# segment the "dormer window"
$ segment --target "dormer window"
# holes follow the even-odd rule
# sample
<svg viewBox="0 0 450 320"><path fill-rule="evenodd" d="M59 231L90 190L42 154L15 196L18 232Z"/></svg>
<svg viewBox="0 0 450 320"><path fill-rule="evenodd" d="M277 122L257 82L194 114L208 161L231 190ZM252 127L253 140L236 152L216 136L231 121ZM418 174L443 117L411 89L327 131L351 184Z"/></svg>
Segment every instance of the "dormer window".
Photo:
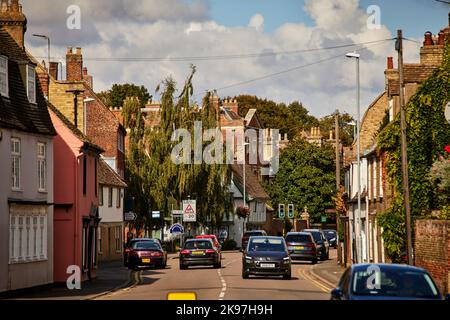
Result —
<svg viewBox="0 0 450 320"><path fill-rule="evenodd" d="M30 103L36 103L36 74L34 66L28 65L27 68L27 90L28 98Z"/></svg>
<svg viewBox="0 0 450 320"><path fill-rule="evenodd" d="M9 96L8 77L8 58L4 56L0 56L0 95L7 97Z"/></svg>

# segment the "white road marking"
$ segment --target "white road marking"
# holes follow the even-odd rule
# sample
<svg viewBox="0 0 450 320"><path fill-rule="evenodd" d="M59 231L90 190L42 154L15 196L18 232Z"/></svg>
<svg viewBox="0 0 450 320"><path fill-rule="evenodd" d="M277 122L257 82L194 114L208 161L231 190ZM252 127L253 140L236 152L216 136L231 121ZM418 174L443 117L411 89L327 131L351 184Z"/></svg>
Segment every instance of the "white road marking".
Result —
<svg viewBox="0 0 450 320"><path fill-rule="evenodd" d="M219 296L219 300L224 300L225 295L227 288L227 284L222 274L221 269L217 269L219 270L217 271L222 284L222 288L220 293ZM224 267L226 267L228 266L237 260L233 260L224 265Z"/></svg>

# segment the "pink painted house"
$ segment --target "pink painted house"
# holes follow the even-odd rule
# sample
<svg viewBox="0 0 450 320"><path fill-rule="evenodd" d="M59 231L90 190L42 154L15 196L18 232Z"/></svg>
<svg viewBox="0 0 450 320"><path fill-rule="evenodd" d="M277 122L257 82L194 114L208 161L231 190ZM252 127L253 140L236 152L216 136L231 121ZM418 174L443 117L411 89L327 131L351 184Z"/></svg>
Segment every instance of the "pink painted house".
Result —
<svg viewBox="0 0 450 320"><path fill-rule="evenodd" d="M65 282L70 275L66 273L69 266L75 265L80 267L82 275L82 281L95 278L98 261L97 232L100 221L98 207L98 187L97 174L99 157L103 150L94 144L61 113L49 103L49 113L57 134L54 140L54 265L54 282Z"/></svg>

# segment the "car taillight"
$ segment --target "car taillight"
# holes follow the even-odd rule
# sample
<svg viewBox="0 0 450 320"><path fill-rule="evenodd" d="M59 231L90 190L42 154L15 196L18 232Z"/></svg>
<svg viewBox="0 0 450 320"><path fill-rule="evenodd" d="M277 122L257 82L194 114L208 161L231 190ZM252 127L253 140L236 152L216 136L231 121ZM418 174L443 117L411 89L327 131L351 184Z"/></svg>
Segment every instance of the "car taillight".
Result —
<svg viewBox="0 0 450 320"><path fill-rule="evenodd" d="M153 257L159 257L163 255L161 252L152 252L150 255Z"/></svg>
<svg viewBox="0 0 450 320"><path fill-rule="evenodd" d="M181 254L185 255L190 253L190 251L188 250L183 250L182 249Z"/></svg>
<svg viewBox="0 0 450 320"><path fill-rule="evenodd" d="M215 253L215 250L209 249L205 251L207 252L206 253L212 254L210 253Z"/></svg>
<svg viewBox="0 0 450 320"><path fill-rule="evenodd" d="M130 250L129 253L129 255L135 257L139 256L138 252Z"/></svg>
<svg viewBox="0 0 450 320"><path fill-rule="evenodd" d="M291 243L287 243L287 246L292 246L294 244Z"/></svg>

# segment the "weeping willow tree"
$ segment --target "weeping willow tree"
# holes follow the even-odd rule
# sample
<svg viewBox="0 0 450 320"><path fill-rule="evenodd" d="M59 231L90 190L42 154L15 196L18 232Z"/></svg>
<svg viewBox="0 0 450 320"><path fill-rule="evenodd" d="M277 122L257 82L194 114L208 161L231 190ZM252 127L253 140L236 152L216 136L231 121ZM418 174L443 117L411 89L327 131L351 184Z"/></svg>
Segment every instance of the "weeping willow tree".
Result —
<svg viewBox="0 0 450 320"><path fill-rule="evenodd" d="M185 83L181 94L176 97L176 85L173 79L169 78L163 81L157 90L162 88L161 101L160 122L158 126L146 129L138 99L126 99L123 108L123 114L125 126L130 129L126 163L127 167L127 178L129 182L128 195L134 198L135 209L138 214L137 225L149 229L159 228L159 222L150 219L149 211L159 210L167 217L172 209L179 209L183 200L189 198L197 200L197 224L207 224L214 228L219 225L225 215L229 214L232 210L232 198L228 188L231 182L231 172L223 156L218 163L211 164L189 161L182 163L174 163L172 155L173 148L180 142L173 139L175 130L183 129L194 137L195 122L201 121L203 129L212 128L217 128L219 124L217 111L209 103L209 94L204 98L202 108L198 108L191 100L193 92L192 79L195 73L195 66ZM205 150L212 141L202 141L201 149ZM193 151L196 142L192 139L189 143Z"/></svg>

